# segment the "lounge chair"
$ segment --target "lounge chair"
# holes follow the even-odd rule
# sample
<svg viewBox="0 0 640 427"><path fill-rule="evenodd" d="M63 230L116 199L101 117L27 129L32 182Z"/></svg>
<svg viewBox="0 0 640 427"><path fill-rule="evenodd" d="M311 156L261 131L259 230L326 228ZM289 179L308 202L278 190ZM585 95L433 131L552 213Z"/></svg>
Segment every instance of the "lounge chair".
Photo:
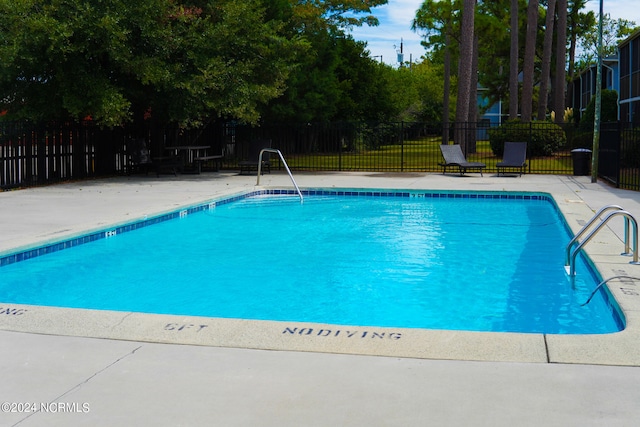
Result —
<svg viewBox="0 0 640 427"><path fill-rule="evenodd" d="M254 170L257 171L259 161L263 162L262 163L261 169L262 173L267 170L270 174L270 160L269 162L270 154L267 152L263 153L262 159L259 159L261 150L265 148L271 148L271 139L259 139L257 140L251 141L246 159L239 162L238 165L240 168L240 175L245 172L250 173Z"/></svg>
<svg viewBox="0 0 640 427"><path fill-rule="evenodd" d="M457 167L461 176L465 174L467 170L477 170L483 177L482 171L487 166L483 163L477 162L468 162L463 153L459 144L448 145L440 145L440 148L444 161L438 165L443 166L443 174L445 174L448 167Z"/></svg>
<svg viewBox="0 0 640 427"><path fill-rule="evenodd" d="M498 177L502 173L504 176L506 169L510 169L518 171L520 177L525 171L526 165L526 160L527 142L505 142L502 162L497 163Z"/></svg>

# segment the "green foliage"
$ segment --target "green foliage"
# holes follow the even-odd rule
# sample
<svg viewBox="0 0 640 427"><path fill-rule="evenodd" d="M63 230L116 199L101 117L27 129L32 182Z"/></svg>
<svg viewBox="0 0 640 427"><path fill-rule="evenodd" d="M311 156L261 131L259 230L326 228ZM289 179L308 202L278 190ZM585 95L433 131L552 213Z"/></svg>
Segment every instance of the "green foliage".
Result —
<svg viewBox="0 0 640 427"><path fill-rule="evenodd" d="M154 120L194 126L213 116L228 116L251 122L258 121L258 106L281 94L295 57L306 45L298 38L284 33L282 21L265 20L266 12L259 0L236 1L232 0L185 2L170 0L105 0L98 2L79 0L0 0L0 59L0 109L6 109L10 119L26 118L36 121L56 119L82 119L89 115L98 123L110 126L141 120L150 109Z"/></svg>
<svg viewBox="0 0 640 427"><path fill-rule="evenodd" d="M611 18L610 14L606 13L603 17L602 42L602 56L605 57L616 54L618 45L623 40L633 33L638 28L635 22L624 19L615 19ZM598 56L599 34L597 21L594 19L584 31L579 41L579 51L581 52L580 63L584 65L592 64L596 61Z"/></svg>
<svg viewBox="0 0 640 427"><path fill-rule="evenodd" d="M497 157L502 157L504 148L504 143L508 141L524 141L528 142L527 150L529 156L533 157L542 156L549 156L566 145L566 136L562 128L556 124L550 122L544 121L529 122L525 123L516 120L507 122L499 127L488 130L490 145L493 152Z"/></svg>
<svg viewBox="0 0 640 427"><path fill-rule="evenodd" d="M605 122L618 121L618 95L616 91L612 90L601 90L601 116L600 121ZM593 131L594 127L595 113L595 104L596 100L594 95L588 105L580 120L579 129L584 132Z"/></svg>

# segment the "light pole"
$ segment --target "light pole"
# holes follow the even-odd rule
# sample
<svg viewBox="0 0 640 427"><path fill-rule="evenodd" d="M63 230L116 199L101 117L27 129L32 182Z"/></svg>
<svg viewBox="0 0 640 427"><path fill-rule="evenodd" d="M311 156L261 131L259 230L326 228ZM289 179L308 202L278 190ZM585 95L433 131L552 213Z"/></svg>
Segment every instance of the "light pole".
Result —
<svg viewBox="0 0 640 427"><path fill-rule="evenodd" d="M591 182L596 184L598 175L598 157L600 133L601 109L601 97L602 75L602 49L603 27L603 0L600 0L599 9L598 38L598 55L596 81L596 93L594 121L594 129L593 138Z"/></svg>

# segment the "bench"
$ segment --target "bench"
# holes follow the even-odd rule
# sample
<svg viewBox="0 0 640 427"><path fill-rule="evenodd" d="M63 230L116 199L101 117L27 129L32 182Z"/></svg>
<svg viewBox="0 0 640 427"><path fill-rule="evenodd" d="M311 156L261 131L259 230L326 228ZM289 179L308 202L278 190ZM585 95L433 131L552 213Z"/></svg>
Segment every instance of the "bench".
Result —
<svg viewBox="0 0 640 427"><path fill-rule="evenodd" d="M219 171L222 165L223 155L210 155L208 156L203 156L195 157L194 160L197 165L197 173L200 174L202 170L202 163L213 162L213 171Z"/></svg>

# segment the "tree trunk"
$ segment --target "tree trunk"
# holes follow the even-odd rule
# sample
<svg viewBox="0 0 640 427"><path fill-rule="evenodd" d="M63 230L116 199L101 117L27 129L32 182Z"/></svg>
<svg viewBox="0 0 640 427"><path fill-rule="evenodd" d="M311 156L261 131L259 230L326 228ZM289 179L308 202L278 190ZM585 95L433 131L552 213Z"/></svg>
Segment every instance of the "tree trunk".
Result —
<svg viewBox="0 0 640 427"><path fill-rule="evenodd" d="M474 30L474 40L472 60L472 68L470 90L470 99L467 132L467 154L477 152L477 135L478 107L478 93L477 89L478 85L478 52L479 38L477 32Z"/></svg>
<svg viewBox="0 0 640 427"><path fill-rule="evenodd" d="M554 106L556 111L555 118L555 122L559 124L564 123L565 98L566 76L566 41L567 37L566 33L567 19L567 0L557 0L558 19L557 32L557 40L556 53L557 57L556 64L556 76L555 99Z"/></svg>
<svg viewBox="0 0 640 427"><path fill-rule="evenodd" d="M460 126L468 120L470 99L471 77L473 57L474 26L475 0L464 0L463 3L460 45L460 51L458 69L458 94L456 106L456 119L457 125L455 138L455 142L461 145L462 150L466 153L467 146L465 137L466 133L464 128ZM477 103L477 100L472 101Z"/></svg>
<svg viewBox="0 0 640 427"><path fill-rule="evenodd" d="M571 83L575 80L575 61L577 41L577 36L580 29L580 24L579 11L586 6L586 0L575 0L571 2L571 11L567 13L567 24L570 26L569 33L570 42L569 47L568 72L568 81ZM567 88L567 92L566 97L569 101L570 105L575 105L573 90L573 85L574 84L569 84ZM556 83L553 88L563 86ZM574 114L574 119L580 116L578 114ZM555 102L555 94L554 96L554 104Z"/></svg>
<svg viewBox="0 0 640 427"><path fill-rule="evenodd" d="M510 61L509 84L509 119L512 120L517 119L518 115L519 85L518 83L519 65L519 60L518 56L519 48L519 37L518 14L519 13L518 0L511 0L511 8L510 12L511 16L510 39Z"/></svg>
<svg viewBox="0 0 640 427"><path fill-rule="evenodd" d="M527 27L525 45L525 52L523 70L523 83L521 109L521 118L523 122L530 122L532 117L533 101L534 71L538 13L539 0L530 0L528 4L527 17Z"/></svg>
<svg viewBox="0 0 640 427"><path fill-rule="evenodd" d="M537 116L538 120L545 120L547 108L549 87L551 62L553 39L556 0L548 0L547 14L545 24L545 32L542 65L540 79L540 86L538 102L538 111Z"/></svg>
<svg viewBox="0 0 640 427"><path fill-rule="evenodd" d="M444 91L443 104L442 121L443 125L442 134L442 144L448 144L449 140L449 128L450 124L449 121L450 87L451 65L450 67L451 60L451 56L449 47L450 39L449 33L450 29L450 22L448 22L445 34L444 64Z"/></svg>

